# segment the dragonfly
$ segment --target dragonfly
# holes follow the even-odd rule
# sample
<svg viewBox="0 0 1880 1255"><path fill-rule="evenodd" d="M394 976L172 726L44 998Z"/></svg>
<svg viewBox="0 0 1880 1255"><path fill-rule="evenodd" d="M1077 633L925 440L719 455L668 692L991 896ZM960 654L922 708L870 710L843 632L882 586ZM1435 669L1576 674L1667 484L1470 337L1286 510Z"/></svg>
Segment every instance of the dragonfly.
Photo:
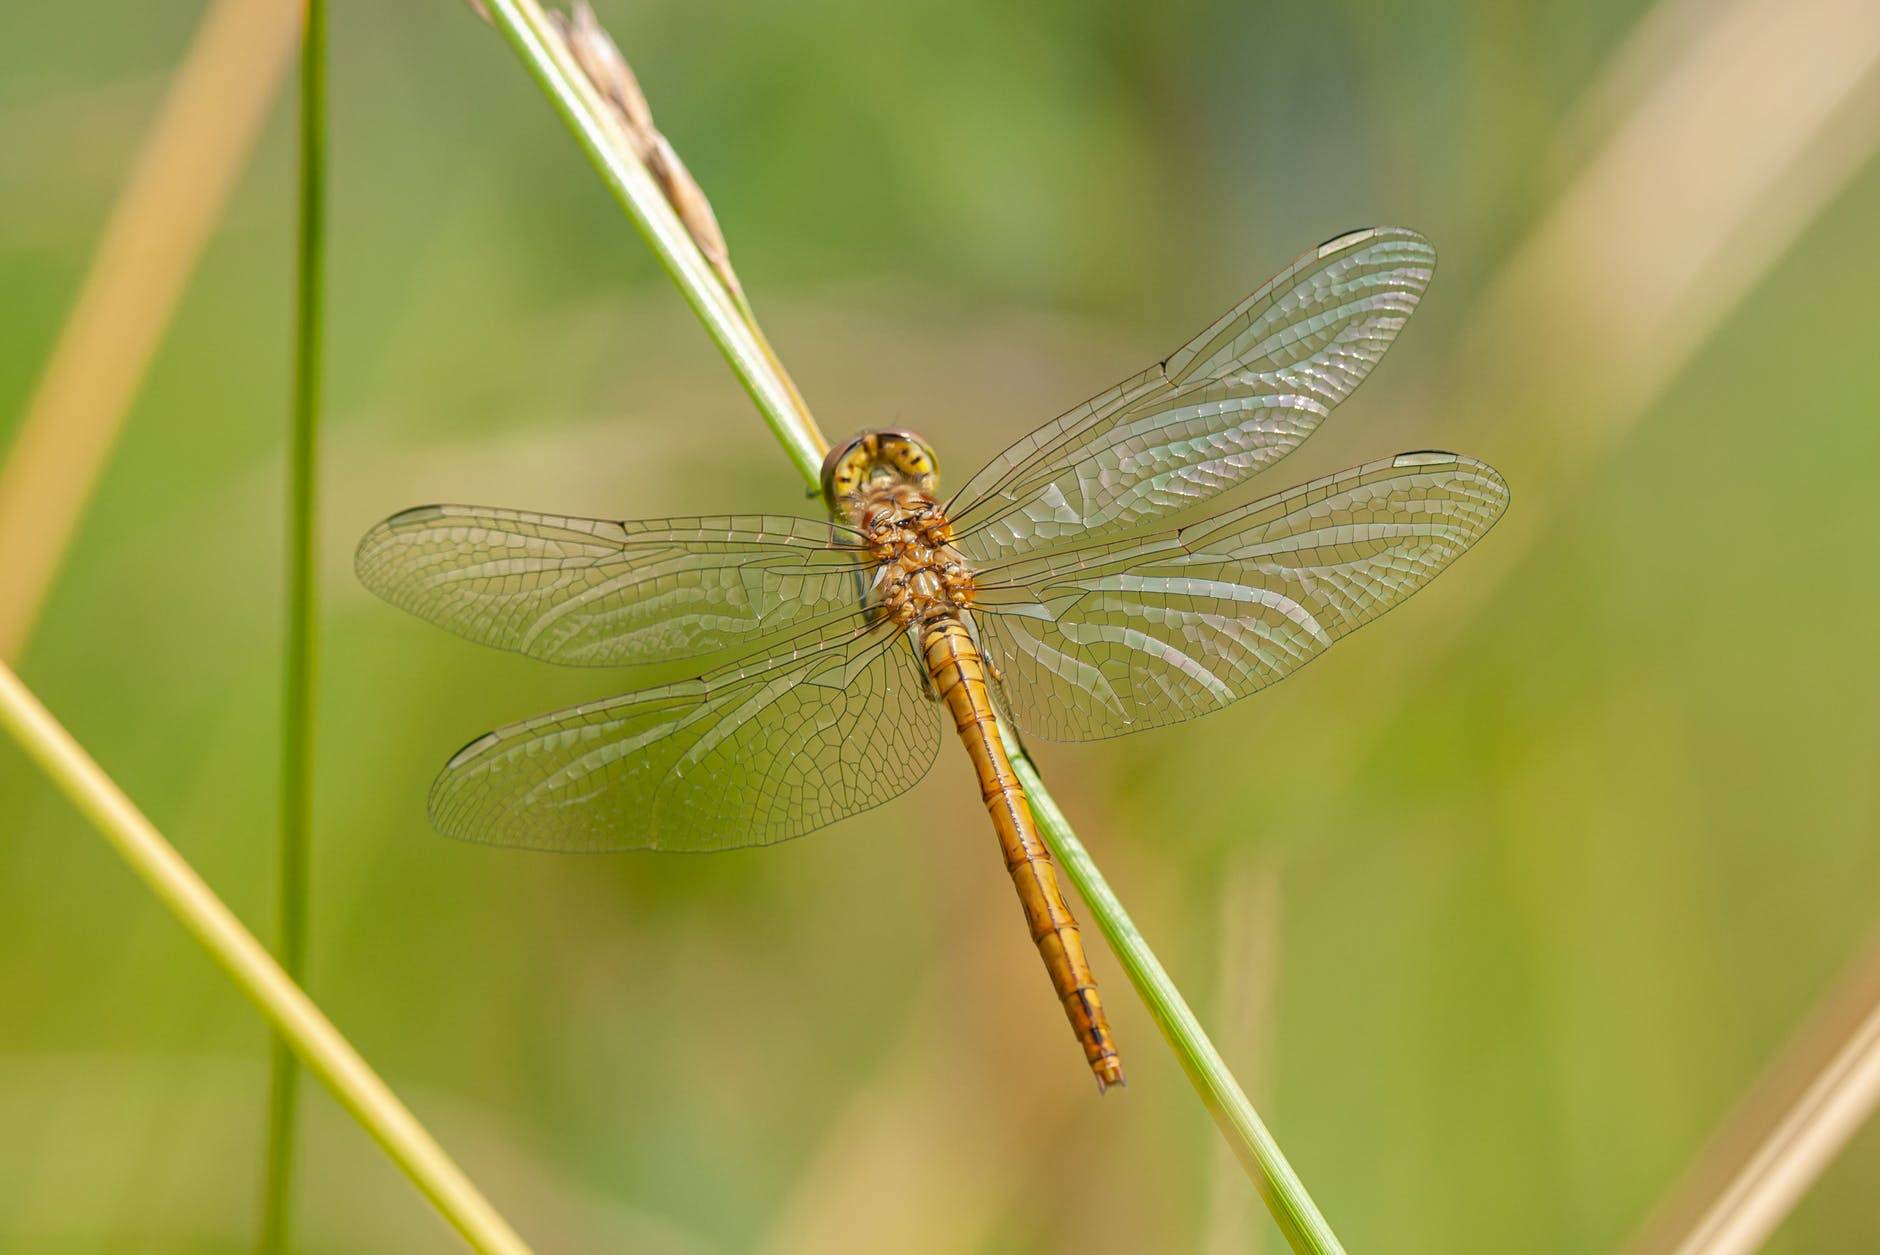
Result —
<svg viewBox="0 0 1880 1255"><path fill-rule="evenodd" d="M751 513L622 522L450 504L405 509L370 530L357 551L358 578L385 600L472 640L573 667L633 667L687 660L694 675L497 728L451 756L428 794L429 818L448 837L550 851L713 851L781 843L878 806L914 787L932 765L949 719L971 761L1027 925L1100 1090L1124 1081L1122 1064L1075 920L1012 763L1020 734L1064 742L1102 739L1208 715L1294 673L1339 639L1401 603L1481 538L1507 508L1509 488L1492 467L1453 452L1417 451L1369 462L1201 519L1189 515L1295 450L1377 365L1418 304L1433 274L1435 250L1416 232L1385 226L1346 233L1313 249L1166 359L1031 432L943 498L933 448L909 430L867 430L831 449L822 469L823 520Z"/></svg>

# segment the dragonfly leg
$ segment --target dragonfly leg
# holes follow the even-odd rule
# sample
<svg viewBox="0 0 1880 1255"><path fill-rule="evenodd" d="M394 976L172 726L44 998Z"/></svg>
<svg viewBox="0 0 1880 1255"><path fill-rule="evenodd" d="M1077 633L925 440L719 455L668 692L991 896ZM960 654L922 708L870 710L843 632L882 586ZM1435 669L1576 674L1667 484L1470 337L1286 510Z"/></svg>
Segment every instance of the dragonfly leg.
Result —
<svg viewBox="0 0 1880 1255"><path fill-rule="evenodd" d="M920 665L919 669L924 694L928 700L938 702L942 699L935 685L929 669L925 663L925 654L922 626L918 622L908 626L908 636Z"/></svg>
<svg viewBox="0 0 1880 1255"><path fill-rule="evenodd" d="M978 652L982 666L988 676L997 684L1002 686L1004 679L1002 671L998 668L991 655L985 650L983 641L978 630L976 620L969 611L960 615Z"/></svg>

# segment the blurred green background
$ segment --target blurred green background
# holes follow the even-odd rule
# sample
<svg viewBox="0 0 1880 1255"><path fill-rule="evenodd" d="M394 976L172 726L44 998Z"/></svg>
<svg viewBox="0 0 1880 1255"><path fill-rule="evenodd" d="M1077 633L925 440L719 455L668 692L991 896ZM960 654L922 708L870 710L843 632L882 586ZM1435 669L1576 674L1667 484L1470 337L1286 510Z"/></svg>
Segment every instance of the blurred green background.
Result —
<svg viewBox="0 0 1880 1255"><path fill-rule="evenodd" d="M1874 21L1855 6L1614 0L1578 5L802 3L731 6L605 1L599 10L718 212L746 287L829 432L909 424L935 440L954 484L1009 440L1165 354L1312 243L1365 223L1416 226L1444 255L1431 295L1372 382L1256 492L1409 448L1455 447L1499 466L1516 492L1510 520L1420 598L1275 691L1196 724L1093 747L1037 747L1058 795L1352 1251L1596 1251L1630 1242L1758 1078L1874 941L1880 898L1880 493L1880 169ZM1036 966L959 751L908 798L787 847L697 859L552 857L454 845L427 830L422 799L443 757L484 728L624 686L476 648L369 599L349 572L357 536L401 506L446 499L614 517L813 507L736 384L504 44L460 4L334 5L330 313L312 985L323 1006L541 1251L1275 1251L1279 1242L1107 951L1092 939L1132 1085L1099 1101ZM135 401L19 666L23 676L253 928L271 927L293 192L292 110L278 102ZM0 1251L247 1250L258 1210L266 1045L259 1018L13 747L0 751ZM196 3L0 7L0 451L15 429L201 9ZM449 1251L454 1240L323 1091L310 1087L301 1177L304 1250ZM1880 1128L1861 1132L1774 1239L1780 1253L1880 1250Z"/></svg>

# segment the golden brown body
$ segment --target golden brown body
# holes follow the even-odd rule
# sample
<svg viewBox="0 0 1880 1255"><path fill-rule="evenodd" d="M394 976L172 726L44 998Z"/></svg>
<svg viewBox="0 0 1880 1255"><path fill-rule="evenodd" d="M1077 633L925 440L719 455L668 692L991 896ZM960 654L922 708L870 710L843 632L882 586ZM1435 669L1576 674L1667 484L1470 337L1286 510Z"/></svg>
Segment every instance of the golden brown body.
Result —
<svg viewBox="0 0 1880 1255"><path fill-rule="evenodd" d="M1002 742L987 686L983 661L967 629L957 616L948 615L924 626L922 650L937 693L950 711L979 778L980 786L1032 936L1100 1088L1123 1082L1123 1072L1093 976L1084 952L1077 923L1063 897L1052 860L1037 831L1029 806Z"/></svg>
<svg viewBox="0 0 1880 1255"><path fill-rule="evenodd" d="M974 592L972 572L952 543L952 528L932 494L934 474L930 453L910 432L868 432L831 455L823 471L829 503L859 527L877 567L869 601L875 613L907 626L919 649L936 698L948 707L971 760L1034 942L1101 1089L1123 1082L1121 1065L1079 933L1005 747L988 685L988 669L967 624Z"/></svg>
<svg viewBox="0 0 1880 1255"><path fill-rule="evenodd" d="M1401 228L1351 231L1314 249L1167 358L1015 441L949 498L941 498L933 449L909 430L865 430L825 453L819 485L837 524L756 513L650 520L595 519L441 504L399 512L368 533L355 560L361 581L388 600L471 639L556 663L601 666L693 660L693 675L497 728L455 754L432 786L428 810L439 831L466 840L547 850L718 850L780 843L883 803L914 786L938 752L944 703L968 748L1034 938L1101 1083L1121 1076L1077 933L1012 768L1030 770L1009 727L1055 740L1095 740L1207 714L1282 680L1416 591L1485 534L1508 506L1508 485L1488 466L1454 454L1422 449L1342 471L1179 527L1177 519L1288 455L1370 373L1420 301L1436 259L1427 241Z"/></svg>

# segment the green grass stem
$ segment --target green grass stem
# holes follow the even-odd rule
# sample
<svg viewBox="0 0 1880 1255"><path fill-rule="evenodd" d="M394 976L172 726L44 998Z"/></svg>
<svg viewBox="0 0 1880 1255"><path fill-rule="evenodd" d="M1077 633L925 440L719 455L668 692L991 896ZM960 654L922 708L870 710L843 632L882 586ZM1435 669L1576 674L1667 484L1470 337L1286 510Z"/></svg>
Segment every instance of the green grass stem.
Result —
<svg viewBox="0 0 1880 1255"><path fill-rule="evenodd" d="M1225 1139L1256 1188L1291 1247L1297 1252L1342 1253L1342 1246L1173 981L1135 925L1050 794L1028 755L1020 748L1011 756L1047 845L1090 908L1091 913ZM1008 746L1019 746L1016 739L1006 732Z"/></svg>
<svg viewBox="0 0 1880 1255"><path fill-rule="evenodd" d="M0 663L0 728L12 736L270 1022L279 1036L475 1250L500 1255L526 1255L528 1248L403 1104L259 941L4 663Z"/></svg>
<svg viewBox="0 0 1880 1255"><path fill-rule="evenodd" d="M294 362L289 444L288 595L282 713L277 891L276 954L289 977L304 986L309 903L312 767L318 600L316 583L317 469L323 332L326 148L327 0L305 0L299 80L299 181ZM271 1056L262 1224L259 1250L272 1253L289 1249L299 1067L290 1045L276 1037Z"/></svg>
<svg viewBox="0 0 1880 1255"><path fill-rule="evenodd" d="M625 136L622 122L573 60L536 0L488 0L488 13L579 142L593 166L687 300L800 473L812 484L818 483L822 458L827 446L751 320L719 280Z"/></svg>
<svg viewBox="0 0 1880 1255"><path fill-rule="evenodd" d="M490 15L582 146L588 158L704 324L811 490L819 489L820 460L828 445L745 311L719 281L623 135L615 115L562 46L536 0L487 0ZM1048 845L1078 889L1201 1098L1295 1251L1326 1255L1343 1249L1183 998L1064 817L1029 758L1020 751L1014 760Z"/></svg>

